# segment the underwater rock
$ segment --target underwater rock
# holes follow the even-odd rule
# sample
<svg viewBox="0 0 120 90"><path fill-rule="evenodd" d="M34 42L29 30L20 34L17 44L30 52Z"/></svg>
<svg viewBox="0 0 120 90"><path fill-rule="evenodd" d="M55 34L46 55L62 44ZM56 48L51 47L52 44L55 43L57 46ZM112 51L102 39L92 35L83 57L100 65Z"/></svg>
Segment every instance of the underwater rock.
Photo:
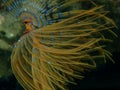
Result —
<svg viewBox="0 0 120 90"><path fill-rule="evenodd" d="M10 58L10 53L12 52L0 49L0 78L4 78L3 77L7 79L8 77L12 75L12 71L10 65L10 60L9 56ZM0 41L0 43L1 43L1 42Z"/></svg>
<svg viewBox="0 0 120 90"><path fill-rule="evenodd" d="M14 45L17 40L18 40L19 36L21 36L21 33L24 27L19 23L19 20L14 19L8 15L5 14L7 13L2 12L0 16L0 49L6 50L7 49L11 50L11 49Z"/></svg>
<svg viewBox="0 0 120 90"><path fill-rule="evenodd" d="M0 24L2 24L4 20L4 18L1 14L0 16Z"/></svg>

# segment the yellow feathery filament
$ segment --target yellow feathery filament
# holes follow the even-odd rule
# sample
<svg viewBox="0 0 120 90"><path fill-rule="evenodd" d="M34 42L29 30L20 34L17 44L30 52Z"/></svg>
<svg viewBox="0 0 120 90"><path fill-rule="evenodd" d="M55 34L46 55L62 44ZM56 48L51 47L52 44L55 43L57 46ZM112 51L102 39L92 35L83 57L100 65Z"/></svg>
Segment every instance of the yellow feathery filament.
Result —
<svg viewBox="0 0 120 90"><path fill-rule="evenodd" d="M12 54L11 59L12 68L13 72L20 83L24 88L26 90L57 90L58 88L61 90L65 90L67 89L66 84L69 83L75 83L72 78L76 78L80 79L84 77L80 74L85 71L96 67L96 62L94 61L100 58L104 59L107 57L105 56L110 57L110 53L104 49L105 46L99 43L105 41L109 41L109 39L105 38L104 34L102 33L105 31L111 32L114 34L111 30L111 28L115 27L115 23L110 19L105 16L107 12L97 12L103 7L95 7L95 8L88 10L83 10L71 11L71 13L73 12L72 16L60 22L41 28L37 30L34 30L26 34L20 38L19 42L17 42ZM102 23L98 21L101 19Z"/></svg>

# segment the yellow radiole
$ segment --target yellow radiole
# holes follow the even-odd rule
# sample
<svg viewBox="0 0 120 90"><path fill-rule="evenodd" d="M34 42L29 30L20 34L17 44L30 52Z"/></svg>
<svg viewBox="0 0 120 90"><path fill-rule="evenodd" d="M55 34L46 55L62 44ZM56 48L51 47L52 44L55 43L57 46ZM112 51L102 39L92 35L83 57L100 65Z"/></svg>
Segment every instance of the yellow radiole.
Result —
<svg viewBox="0 0 120 90"><path fill-rule="evenodd" d="M66 84L71 83L75 84L74 79L75 78L80 79L84 77L81 73L82 73L90 69L92 69L96 67L96 60L98 59L106 61L106 57L110 57L111 55L109 51L105 50L105 45L100 42L105 42L112 41L108 38L105 38L104 34L102 33L106 32L111 33L115 35L111 29L115 27L115 23L109 18L105 16L107 13L107 11L101 11L103 7L101 6L95 6L95 7L88 10L82 9L78 9L68 10L72 5L73 4L77 3L77 5L85 0L64 0L61 2L58 0L21 0L20 5L22 6L18 6L13 9L14 10L7 8L12 11L10 13L16 14L17 18L23 19L24 18L31 18L31 20L27 19L23 21L24 24L26 28L24 34L19 40L16 44L16 46L13 50L11 57L11 64L14 75L25 90L56 90L58 89L63 90L67 90ZM34 25L38 27L37 31L36 29L35 31ZM20 9L19 13L17 10L19 10ZM40 7L39 9L37 8Z"/></svg>

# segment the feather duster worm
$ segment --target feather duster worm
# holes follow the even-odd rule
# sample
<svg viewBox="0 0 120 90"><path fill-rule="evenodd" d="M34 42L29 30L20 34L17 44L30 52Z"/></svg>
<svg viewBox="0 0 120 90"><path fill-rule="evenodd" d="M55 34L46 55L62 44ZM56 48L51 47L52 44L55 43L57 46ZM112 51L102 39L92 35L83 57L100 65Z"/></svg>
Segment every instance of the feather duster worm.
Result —
<svg viewBox="0 0 120 90"><path fill-rule="evenodd" d="M16 44L14 49L13 50L11 58L11 64L13 72L16 77L21 85L23 86L25 90L57 90L55 89L65 90L67 89L66 84L69 83L74 83L73 78L77 78L80 79L84 77L80 74L83 72L92 68L96 68L96 62L97 58L101 58L105 60L106 56L110 57L111 54L106 50L104 48L105 46L100 43L106 41L110 41L109 39L105 38L102 32L110 32L114 34L111 30L111 28L115 27L115 25L113 21L105 16L107 12L99 12L99 10L103 7L95 7L95 8L88 10L76 10L70 11L71 15L71 16L59 22L39 28L38 30L32 30L26 34L21 37ZM67 0L69 1L66 4L60 5L64 7L73 2L72 0ZM76 0L74 1L78 1L80 0Z"/></svg>

